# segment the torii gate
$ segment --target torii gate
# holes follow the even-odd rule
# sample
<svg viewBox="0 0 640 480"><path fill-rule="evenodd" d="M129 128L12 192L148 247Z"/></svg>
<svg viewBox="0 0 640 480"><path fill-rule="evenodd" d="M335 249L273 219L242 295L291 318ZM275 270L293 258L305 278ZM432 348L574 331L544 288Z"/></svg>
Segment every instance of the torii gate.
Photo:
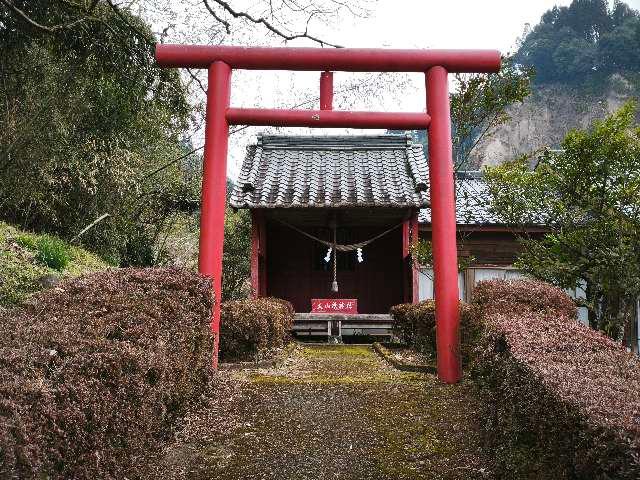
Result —
<svg viewBox="0 0 640 480"><path fill-rule="evenodd" d="M228 139L229 125L366 128L415 130L427 128L429 163L432 235L436 313L437 369L439 378L446 383L457 383L461 377L458 298L458 276L455 211L448 73L490 73L499 71L501 62L500 52L491 50L417 50L369 49L278 48L157 44L156 59L161 67L208 68L208 80L199 250L199 272L212 278L214 291L219 297L221 290ZM333 111L333 71L360 72L423 72L425 76L427 113ZM230 107L231 69L320 71L320 110L247 109ZM215 302L211 328L215 336L214 368L217 368L220 318L220 300Z"/></svg>

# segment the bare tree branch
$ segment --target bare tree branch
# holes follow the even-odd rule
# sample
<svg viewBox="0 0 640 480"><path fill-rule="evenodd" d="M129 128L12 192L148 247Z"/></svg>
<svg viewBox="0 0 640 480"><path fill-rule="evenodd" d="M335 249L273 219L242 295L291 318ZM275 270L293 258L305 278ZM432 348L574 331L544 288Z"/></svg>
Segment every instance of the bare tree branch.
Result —
<svg viewBox="0 0 640 480"><path fill-rule="evenodd" d="M206 95L207 91L202 82L192 70L193 69L186 68L187 71L192 80L196 82L203 93Z"/></svg>
<svg viewBox="0 0 640 480"><path fill-rule="evenodd" d="M322 46L326 46L325 45L337 48L342 48L342 46L328 42L319 38L309 34L307 29L304 33L294 34L288 34L276 27L263 17L256 18L245 12L237 11L232 8L229 3L223 0L211 0L214 2L235 18L243 18L253 23L264 25L268 30L287 41L302 38L306 38L320 44ZM229 22L223 19L215 13L208 0L203 0L203 3L209 12L219 21L224 25L228 33L230 33L230 26Z"/></svg>
<svg viewBox="0 0 640 480"><path fill-rule="evenodd" d="M231 34L230 23L219 16L206 0L202 0L206 8L213 17L224 26L226 33Z"/></svg>

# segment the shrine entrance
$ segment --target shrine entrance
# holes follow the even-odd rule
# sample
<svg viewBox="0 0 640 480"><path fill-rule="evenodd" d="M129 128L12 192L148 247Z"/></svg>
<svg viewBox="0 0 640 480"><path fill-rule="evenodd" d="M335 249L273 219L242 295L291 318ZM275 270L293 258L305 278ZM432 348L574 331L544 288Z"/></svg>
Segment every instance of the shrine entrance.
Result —
<svg viewBox="0 0 640 480"><path fill-rule="evenodd" d="M438 375L443 382L456 383L461 377L458 299L458 275L450 110L448 88L448 73L480 72L497 72L500 68L501 59L499 51L479 50L406 50L372 49L275 48L181 45L157 44L156 58L159 65L164 67L207 68L209 72L202 194L199 267L200 273L212 277L215 292L221 292L222 257L224 237L224 216L226 200L226 168L229 125L334 127L409 130L427 129L429 154L429 192L431 209L436 311L436 332ZM333 71L374 72L421 72L425 74L427 112L403 113L333 111ZM231 72L235 69L320 71L320 110L280 110L230 107ZM216 301L211 325L215 336L214 368L217 368L217 348L221 305ZM403 235L409 235L409 218Z"/></svg>
<svg viewBox="0 0 640 480"><path fill-rule="evenodd" d="M338 312L354 311L363 314L387 314L390 307L405 301L404 291L401 229L397 228L384 237L373 243L362 252L362 261L358 261L358 252L337 252L336 276L337 291L332 291L334 257L328 258L326 247L297 233L292 233L290 229L276 223L269 223L267 230L267 242L266 295L286 299L293 304L296 312L305 313L312 312L312 299L357 299L357 308L346 306L337 309ZM376 235L381 229L372 227L344 227L338 230L338 242L349 243ZM309 229L320 238L331 238L331 229L323 227Z"/></svg>

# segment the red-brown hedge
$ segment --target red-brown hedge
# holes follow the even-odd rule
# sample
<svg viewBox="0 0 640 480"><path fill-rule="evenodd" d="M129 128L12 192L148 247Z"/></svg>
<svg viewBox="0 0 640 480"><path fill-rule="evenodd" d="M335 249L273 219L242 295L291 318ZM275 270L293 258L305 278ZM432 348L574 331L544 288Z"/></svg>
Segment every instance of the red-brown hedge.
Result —
<svg viewBox="0 0 640 480"><path fill-rule="evenodd" d="M604 335L577 322L572 301L560 290L544 283L531 281L491 281L481 283L475 288L473 309L482 325L482 333L475 352L472 375L484 400L486 410L482 416L488 449L496 458L496 476L501 478L578 479L640 479L640 361L621 346Z"/></svg>
<svg viewBox="0 0 640 480"><path fill-rule="evenodd" d="M483 316L501 313L511 315L530 311L554 313L559 316L576 318L576 303L562 290L546 283L532 280L519 279L506 281L497 280L480 282L475 288L473 294L473 306L481 308Z"/></svg>
<svg viewBox="0 0 640 480"><path fill-rule="evenodd" d="M390 311L393 321L393 330L396 337L402 342L425 354L436 356L436 335L435 304L434 300L426 300L414 304L406 303L393 306ZM460 329L462 354L465 360L468 356L472 335L469 306L461 302L460 306L461 331Z"/></svg>
<svg viewBox="0 0 640 480"><path fill-rule="evenodd" d="M213 341L210 331L212 300L210 281L194 273L169 269L125 269L102 272L59 284L56 288L39 294L23 307L0 314L0 324L4 333L0 338L0 477L10 479L85 479L136 478L129 469L134 459L155 446L168 434L174 421L199 395L210 379Z"/></svg>
<svg viewBox="0 0 640 480"><path fill-rule="evenodd" d="M221 307L220 354L224 361L252 360L272 349L281 347L289 340L289 332L293 324L294 316L294 308L290 302L278 298L266 297L265 298L249 299L224 302Z"/></svg>

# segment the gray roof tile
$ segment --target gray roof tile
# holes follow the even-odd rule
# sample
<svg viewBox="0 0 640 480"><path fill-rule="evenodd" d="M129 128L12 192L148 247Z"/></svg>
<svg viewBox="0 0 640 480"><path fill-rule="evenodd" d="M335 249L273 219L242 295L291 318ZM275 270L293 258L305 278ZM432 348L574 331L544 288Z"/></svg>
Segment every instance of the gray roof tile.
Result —
<svg viewBox="0 0 640 480"><path fill-rule="evenodd" d="M497 215L493 213L490 207L491 197L487 184L483 179L481 172L474 172L458 172L456 175L455 187L456 205L456 220L458 225L499 225L503 223ZM422 209L419 214L419 223L431 223L431 213L430 209Z"/></svg>
<svg viewBox="0 0 640 480"><path fill-rule="evenodd" d="M427 163L420 144L413 144L410 136L400 135L356 136L264 136L259 137L257 144L249 147L237 182L230 200L231 206L237 208L307 208L383 206L392 208L423 207L428 206L428 197L425 186L427 182Z"/></svg>

